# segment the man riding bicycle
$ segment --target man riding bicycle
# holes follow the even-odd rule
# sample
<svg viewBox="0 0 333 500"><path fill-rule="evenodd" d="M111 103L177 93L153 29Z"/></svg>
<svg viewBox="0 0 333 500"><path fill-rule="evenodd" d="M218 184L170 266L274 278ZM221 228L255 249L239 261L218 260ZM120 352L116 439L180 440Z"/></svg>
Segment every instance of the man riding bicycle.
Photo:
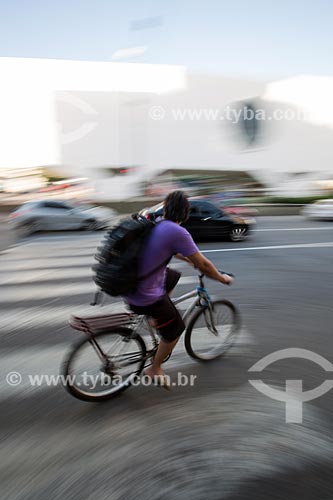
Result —
<svg viewBox="0 0 333 500"><path fill-rule="evenodd" d="M139 271L139 275L147 276L140 281L135 292L127 294L124 298L135 313L152 317L161 339L151 367L146 368L145 374L156 380L162 385L167 386L164 376L164 371L161 367L162 362L173 350L185 328L184 322L169 296L179 280L180 273L167 267L168 262L174 256L189 263L199 270L208 277L224 284L231 285L233 278L218 271L212 262L201 253L187 230L179 225L188 219L190 207L186 195L181 191L174 191L167 196L164 203L163 220L156 225L153 229L143 250Z"/></svg>

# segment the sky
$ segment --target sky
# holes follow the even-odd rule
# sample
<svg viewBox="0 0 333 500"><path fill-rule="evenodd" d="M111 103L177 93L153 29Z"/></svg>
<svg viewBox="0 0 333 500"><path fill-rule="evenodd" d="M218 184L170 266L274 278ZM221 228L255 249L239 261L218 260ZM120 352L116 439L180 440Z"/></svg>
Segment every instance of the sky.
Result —
<svg viewBox="0 0 333 500"><path fill-rule="evenodd" d="M183 64L192 72L218 74L231 77L257 79L278 79L300 74L333 75L333 0L146 0L0 0L0 57L24 57L81 60L112 61L116 51L133 47L145 47L144 53L138 57L128 57L120 60L126 62L139 62L159 64Z"/></svg>

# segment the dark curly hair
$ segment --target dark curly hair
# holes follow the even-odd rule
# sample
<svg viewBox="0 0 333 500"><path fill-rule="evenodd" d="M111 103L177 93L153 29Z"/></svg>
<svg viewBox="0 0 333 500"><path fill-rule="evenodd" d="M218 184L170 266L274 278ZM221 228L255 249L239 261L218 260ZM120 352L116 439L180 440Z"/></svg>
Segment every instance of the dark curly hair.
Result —
<svg viewBox="0 0 333 500"><path fill-rule="evenodd" d="M186 195L183 191L175 191L168 194L164 202L164 218L171 221L176 222L184 222L188 219L189 215L190 207L188 199Z"/></svg>

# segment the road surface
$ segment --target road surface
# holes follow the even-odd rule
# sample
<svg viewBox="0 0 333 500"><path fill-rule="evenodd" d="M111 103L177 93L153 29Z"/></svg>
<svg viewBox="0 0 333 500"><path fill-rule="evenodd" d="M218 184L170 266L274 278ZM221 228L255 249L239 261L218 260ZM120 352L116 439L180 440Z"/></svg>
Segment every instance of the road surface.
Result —
<svg viewBox="0 0 333 500"><path fill-rule="evenodd" d="M179 373L196 376L194 386L177 386L169 393L161 388L140 386L127 391L117 399L101 404L84 403L69 396L61 385L49 386L45 382L33 387L29 375L58 375L60 365L70 345L82 335L69 329L67 322L70 313L97 311L89 305L94 290L90 268L101 233L68 233L36 235L5 251L1 256L1 345L0 350L1 448L2 500L68 500L173 499L246 500L271 499L333 500L332 389L316 399L300 404L297 394L290 396L293 407L302 408L302 422L286 422L286 403L269 397L258 391L248 380L260 379L285 397L286 380L301 380L303 392L314 389L333 376L326 371L333 360L333 292L332 281L333 227L331 223L306 221L299 217L262 217L249 240L238 244L226 242L203 243L199 246L217 266L234 273L237 278L233 287L224 287L209 280L209 289L214 294L225 297L237 304L242 314L243 326L236 344L225 358L208 365L198 364L187 356L181 343L165 368L175 382ZM302 349L321 356L329 362L325 369L310 360L294 358L282 359L268 366L260 373L248 372L249 368L267 355L285 349ZM195 272L185 264L174 262L183 273L177 292L183 293L192 289L196 284ZM120 306L111 299L105 306L106 311ZM19 375L9 383L5 379L11 371Z"/></svg>

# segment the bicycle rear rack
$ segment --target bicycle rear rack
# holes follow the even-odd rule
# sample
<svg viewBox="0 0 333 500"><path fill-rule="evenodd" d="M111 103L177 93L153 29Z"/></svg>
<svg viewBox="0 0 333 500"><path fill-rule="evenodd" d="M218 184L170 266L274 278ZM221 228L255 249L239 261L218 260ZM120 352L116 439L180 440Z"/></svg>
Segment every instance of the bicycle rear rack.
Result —
<svg viewBox="0 0 333 500"><path fill-rule="evenodd" d="M133 322L137 317L137 315L133 313L118 313L112 314L91 316L83 317L72 315L69 320L69 324L73 329L81 331L88 335L94 334L111 329L116 327L120 327L126 326L133 323Z"/></svg>

